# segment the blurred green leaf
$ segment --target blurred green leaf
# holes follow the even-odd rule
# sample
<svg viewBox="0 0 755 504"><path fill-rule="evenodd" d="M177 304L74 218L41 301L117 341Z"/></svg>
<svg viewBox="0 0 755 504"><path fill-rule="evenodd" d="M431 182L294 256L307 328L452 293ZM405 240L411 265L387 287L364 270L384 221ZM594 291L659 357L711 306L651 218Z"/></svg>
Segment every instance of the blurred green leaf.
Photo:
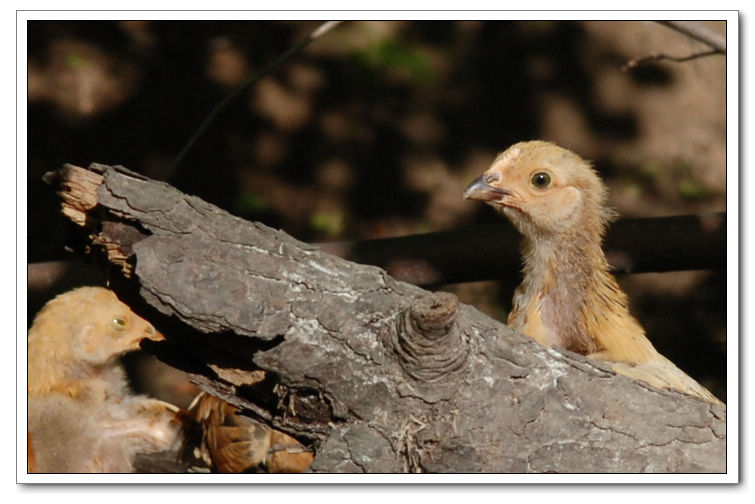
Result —
<svg viewBox="0 0 755 504"><path fill-rule="evenodd" d="M433 229L429 222L423 220L422 222L418 223L414 231L418 234L428 233L432 231Z"/></svg>
<svg viewBox="0 0 755 504"><path fill-rule="evenodd" d="M679 186L679 192L682 198L689 200L698 200L707 198L711 195L711 191L707 186L700 182L690 178L685 178L680 181Z"/></svg>
<svg viewBox="0 0 755 504"><path fill-rule="evenodd" d="M660 175L663 171L663 166L659 163L655 161L647 161L641 165L640 170L640 174L644 177L648 179L652 179Z"/></svg>
<svg viewBox="0 0 755 504"><path fill-rule="evenodd" d="M66 60L67 65L71 68L78 68L83 66L87 63L87 59L85 57L75 53L71 53L67 55Z"/></svg>
<svg viewBox="0 0 755 504"><path fill-rule="evenodd" d="M430 63L430 59L425 52L421 49L398 43L384 38L368 49L355 54L358 61L365 65L375 69L396 70L404 70L408 71L412 79L419 83L425 83L431 81L435 76Z"/></svg>
<svg viewBox="0 0 755 504"><path fill-rule="evenodd" d="M239 196L236 202L236 210L242 214L251 214L263 212L269 208L269 205L266 199L260 194L252 192L242 192Z"/></svg>
<svg viewBox="0 0 755 504"><path fill-rule="evenodd" d="M333 236L341 234L344 228L344 215L340 212L315 212L310 218L310 225L312 229L319 233L330 236Z"/></svg>

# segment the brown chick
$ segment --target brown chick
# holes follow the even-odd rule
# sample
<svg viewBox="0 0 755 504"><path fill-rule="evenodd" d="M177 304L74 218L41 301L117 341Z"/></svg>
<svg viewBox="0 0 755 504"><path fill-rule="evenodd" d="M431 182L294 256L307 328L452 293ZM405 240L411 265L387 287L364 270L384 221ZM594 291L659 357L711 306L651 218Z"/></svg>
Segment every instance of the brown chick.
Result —
<svg viewBox="0 0 755 504"><path fill-rule="evenodd" d="M207 453L206 460L219 473L240 473L250 471L261 471L271 473L300 473L307 469L314 460L313 454L295 439L247 416L240 415L235 407L216 397L202 393L195 399L196 409L196 420L202 424L204 435L203 448Z"/></svg>
<svg viewBox="0 0 755 504"><path fill-rule="evenodd" d="M169 450L179 442L181 426L176 416L177 408L160 401L130 394L123 369L116 358L138 348L141 339L162 340L162 336L152 325L135 314L110 291L100 287L83 287L65 293L48 302L36 317L28 333L28 436L29 468L35 472L133 472L132 460L136 454Z"/></svg>
<svg viewBox="0 0 755 504"><path fill-rule="evenodd" d="M601 245L607 224L614 214L607 205L607 189L590 165L573 152L548 142L530 141L515 144L497 156L490 168L466 188L463 198L483 200L507 217L524 236L523 261L523 282L516 290L507 323L511 328L531 337L543 345L561 347L597 359L610 362L615 371L662 389L672 389L713 402L721 402L707 390L655 350L638 321L629 313L627 297L611 274Z"/></svg>

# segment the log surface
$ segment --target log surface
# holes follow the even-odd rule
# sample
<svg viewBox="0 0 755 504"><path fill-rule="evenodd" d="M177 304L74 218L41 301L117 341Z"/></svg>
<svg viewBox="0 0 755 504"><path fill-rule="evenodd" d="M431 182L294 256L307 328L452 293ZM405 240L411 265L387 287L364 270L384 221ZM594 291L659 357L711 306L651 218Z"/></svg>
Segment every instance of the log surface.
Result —
<svg viewBox="0 0 755 504"><path fill-rule="evenodd" d="M657 390L613 373L608 366L569 352L544 347L446 293L430 292L392 278L384 270L338 258L259 223L245 221L170 186L117 167L94 164L88 170L67 165L57 173L61 181L97 174L102 178L96 189L97 208L79 209L87 214L93 242L105 246L113 263L131 277L125 283L138 286L140 298L165 317L154 322L169 339L172 351L192 356L194 380L207 391L245 409L249 413L315 448L314 472L580 472L661 472L726 472L726 409L685 395ZM63 192L94 186L62 182ZM84 194L63 201L90 201ZM266 396L257 378L263 370Z"/></svg>

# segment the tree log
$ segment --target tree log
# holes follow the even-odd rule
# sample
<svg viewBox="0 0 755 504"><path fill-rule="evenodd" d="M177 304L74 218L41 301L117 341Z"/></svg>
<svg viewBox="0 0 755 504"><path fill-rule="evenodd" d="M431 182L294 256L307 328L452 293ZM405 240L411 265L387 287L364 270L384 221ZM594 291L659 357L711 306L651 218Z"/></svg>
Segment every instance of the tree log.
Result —
<svg viewBox="0 0 755 504"><path fill-rule="evenodd" d="M125 297L128 286L138 286L139 297L155 310L148 316L170 341L153 348L162 359L191 371L193 380L209 393L224 398L247 413L298 439L316 451L311 472L580 472L720 473L726 471L726 408L673 392L658 390L612 372L608 366L573 353L542 346L470 306L460 304L453 294L427 291L395 279L377 267L357 264L327 253L259 223L245 221L170 186L118 167L93 164L87 169L67 165L49 178L59 180L66 213L91 229L90 242L102 246L127 279L116 289Z"/></svg>

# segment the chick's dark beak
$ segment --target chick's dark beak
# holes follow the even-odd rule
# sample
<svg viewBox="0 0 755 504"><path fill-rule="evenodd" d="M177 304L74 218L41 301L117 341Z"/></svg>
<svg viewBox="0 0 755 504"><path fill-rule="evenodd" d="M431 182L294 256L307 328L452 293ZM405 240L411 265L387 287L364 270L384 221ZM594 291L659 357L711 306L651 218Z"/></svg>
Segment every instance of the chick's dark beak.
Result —
<svg viewBox="0 0 755 504"><path fill-rule="evenodd" d="M485 181L485 176L483 175L470 183L465 190L463 194L463 199L475 199L487 202L492 201L499 200L503 197L513 195L510 191L502 188L498 188L488 185Z"/></svg>

